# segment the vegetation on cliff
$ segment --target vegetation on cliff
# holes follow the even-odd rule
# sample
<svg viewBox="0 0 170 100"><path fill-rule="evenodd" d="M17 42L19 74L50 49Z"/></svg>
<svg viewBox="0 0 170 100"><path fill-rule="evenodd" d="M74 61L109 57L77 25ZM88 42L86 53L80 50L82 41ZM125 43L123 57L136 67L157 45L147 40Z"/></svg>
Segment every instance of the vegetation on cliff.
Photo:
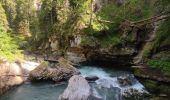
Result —
<svg viewBox="0 0 170 100"><path fill-rule="evenodd" d="M19 48L18 43L20 42L20 38L16 36L13 35L13 37L9 31L8 33L9 28L8 23L6 16L5 11L2 6L0 2L0 14L1 12L0 17L0 57L8 58L6 59L13 61L11 60L16 60L15 56L17 55L19 58L22 56L19 50L17 49Z"/></svg>

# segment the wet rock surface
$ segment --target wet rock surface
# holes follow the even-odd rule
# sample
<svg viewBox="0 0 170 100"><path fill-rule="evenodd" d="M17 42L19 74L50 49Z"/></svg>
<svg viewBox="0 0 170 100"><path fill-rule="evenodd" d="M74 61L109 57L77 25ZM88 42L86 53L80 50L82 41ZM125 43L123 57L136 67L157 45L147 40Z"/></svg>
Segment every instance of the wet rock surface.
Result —
<svg viewBox="0 0 170 100"><path fill-rule="evenodd" d="M134 84L135 83L134 76L132 75L128 75L124 76L121 76L117 78L118 81L121 86L129 86Z"/></svg>
<svg viewBox="0 0 170 100"><path fill-rule="evenodd" d="M85 77L86 80L91 81L95 81L99 79L99 77L97 76L89 76Z"/></svg>

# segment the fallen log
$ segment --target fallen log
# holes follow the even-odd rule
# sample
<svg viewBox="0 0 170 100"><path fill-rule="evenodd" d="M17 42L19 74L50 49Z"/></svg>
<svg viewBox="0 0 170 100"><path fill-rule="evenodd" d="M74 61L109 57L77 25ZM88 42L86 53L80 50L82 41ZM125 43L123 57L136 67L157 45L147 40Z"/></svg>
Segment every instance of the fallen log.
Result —
<svg viewBox="0 0 170 100"><path fill-rule="evenodd" d="M138 24L142 26L142 25L149 24L162 20L166 19L170 17L170 14L166 14L168 15L160 15L149 18L138 21L134 22L133 23L132 21L130 26L136 26Z"/></svg>
<svg viewBox="0 0 170 100"><path fill-rule="evenodd" d="M97 19L98 22L105 23L115 24L116 23L111 21L105 20Z"/></svg>
<svg viewBox="0 0 170 100"><path fill-rule="evenodd" d="M0 77L6 76L10 76L17 77L17 76L22 77L28 77L28 75L1 75Z"/></svg>

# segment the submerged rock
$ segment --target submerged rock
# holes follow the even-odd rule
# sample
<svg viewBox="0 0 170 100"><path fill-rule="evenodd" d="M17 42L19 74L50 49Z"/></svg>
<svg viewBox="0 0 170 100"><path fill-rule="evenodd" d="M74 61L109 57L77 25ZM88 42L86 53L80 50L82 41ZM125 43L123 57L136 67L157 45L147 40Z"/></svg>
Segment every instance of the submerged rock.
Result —
<svg viewBox="0 0 170 100"><path fill-rule="evenodd" d="M36 68L32 71L31 71L29 75L29 79L32 81L47 80L51 80L57 82L67 80L74 75L80 74L79 70L74 67L67 62L64 58L60 58L58 61L60 62L57 64L51 64L47 62L44 62L42 63Z"/></svg>

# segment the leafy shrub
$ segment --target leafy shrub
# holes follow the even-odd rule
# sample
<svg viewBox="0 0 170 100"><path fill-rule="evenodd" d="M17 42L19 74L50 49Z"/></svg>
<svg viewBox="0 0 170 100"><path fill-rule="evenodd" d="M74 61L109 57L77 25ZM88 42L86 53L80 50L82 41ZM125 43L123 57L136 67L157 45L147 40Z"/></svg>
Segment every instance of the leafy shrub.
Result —
<svg viewBox="0 0 170 100"><path fill-rule="evenodd" d="M18 44L19 42L19 38L18 37L14 37L10 36L10 33L8 33L0 31L0 56L5 58L11 61L13 61L19 58L23 58L22 57L21 51L17 48L19 48Z"/></svg>

